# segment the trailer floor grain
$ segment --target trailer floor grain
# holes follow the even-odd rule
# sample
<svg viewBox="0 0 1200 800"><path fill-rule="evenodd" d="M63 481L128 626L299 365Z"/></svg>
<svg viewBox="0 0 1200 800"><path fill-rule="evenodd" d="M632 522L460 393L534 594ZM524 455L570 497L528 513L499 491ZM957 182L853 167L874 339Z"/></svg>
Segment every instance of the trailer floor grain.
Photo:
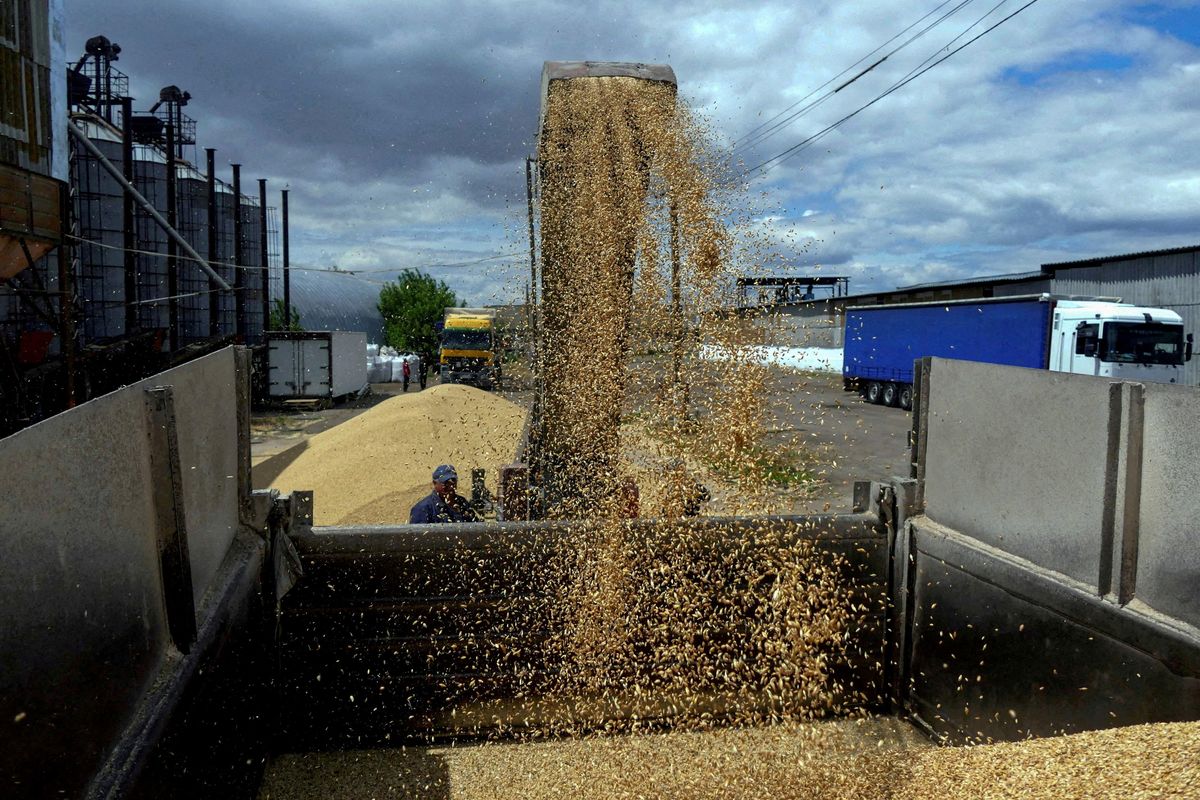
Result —
<svg viewBox="0 0 1200 800"><path fill-rule="evenodd" d="M612 799L639 798L827 798L831 800L925 799L958 800L1090 798L1094 800L1200 797L1200 722L1144 725L1019 742L952 748L935 748L905 723L893 717L725 730L525 743L494 743L449 747L423 747L281 755L268 765L259 800L339 800L343 798L432 798L436 800L493 800L552 798Z"/></svg>
<svg viewBox="0 0 1200 800"><path fill-rule="evenodd" d="M508 798L765 797L803 796L784 792L799 781L815 786L836 782L861 755L929 748L930 744L911 727L892 717L759 727L526 742L496 742L450 746L287 754L274 759L268 766L259 796L260 800L333 800L343 798L444 798L448 800L504 800Z"/></svg>

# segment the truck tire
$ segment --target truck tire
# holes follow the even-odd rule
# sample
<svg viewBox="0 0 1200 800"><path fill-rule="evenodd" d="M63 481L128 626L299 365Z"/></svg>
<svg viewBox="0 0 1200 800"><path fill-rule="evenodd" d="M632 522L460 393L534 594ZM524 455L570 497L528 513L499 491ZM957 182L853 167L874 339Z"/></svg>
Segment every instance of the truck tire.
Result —
<svg viewBox="0 0 1200 800"><path fill-rule="evenodd" d="M881 403L883 391L883 385L877 381L869 381L866 385L864 392L864 399L869 403L877 405Z"/></svg>
<svg viewBox="0 0 1200 800"><path fill-rule="evenodd" d="M911 411L912 407L912 402L913 388L912 384L902 384L899 393L899 407L907 411Z"/></svg>
<svg viewBox="0 0 1200 800"><path fill-rule="evenodd" d="M885 406L896 407L899 402L899 388L897 384L892 382L887 382L883 387L880 403Z"/></svg>

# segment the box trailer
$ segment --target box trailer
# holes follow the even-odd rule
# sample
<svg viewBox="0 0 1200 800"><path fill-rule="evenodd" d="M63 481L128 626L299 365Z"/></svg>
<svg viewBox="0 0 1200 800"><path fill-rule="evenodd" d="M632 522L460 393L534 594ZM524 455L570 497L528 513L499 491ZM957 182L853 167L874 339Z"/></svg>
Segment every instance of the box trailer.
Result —
<svg viewBox="0 0 1200 800"><path fill-rule="evenodd" d="M324 331L320 332L268 332L268 369L270 398L279 400L298 399L335 399L360 392L367 385L366 334L362 332Z"/></svg>
<svg viewBox="0 0 1200 800"><path fill-rule="evenodd" d="M857 390L871 403L911 408L914 359L937 357L1157 383L1178 383L1182 366L1191 357L1192 337L1184 332L1181 316L1170 310L1119 303L1110 298L1061 297L1044 294L1040 295L857 307L846 310L843 369L845 388Z"/></svg>

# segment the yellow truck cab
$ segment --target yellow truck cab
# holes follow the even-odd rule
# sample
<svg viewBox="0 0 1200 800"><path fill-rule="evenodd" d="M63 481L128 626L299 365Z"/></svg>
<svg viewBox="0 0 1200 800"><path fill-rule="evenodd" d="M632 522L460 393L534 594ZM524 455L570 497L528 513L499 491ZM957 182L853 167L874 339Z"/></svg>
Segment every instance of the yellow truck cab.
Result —
<svg viewBox="0 0 1200 800"><path fill-rule="evenodd" d="M500 385L501 370L496 344L495 311L490 309L470 308L448 308L445 312L439 362L439 373L444 383L468 383L485 389Z"/></svg>

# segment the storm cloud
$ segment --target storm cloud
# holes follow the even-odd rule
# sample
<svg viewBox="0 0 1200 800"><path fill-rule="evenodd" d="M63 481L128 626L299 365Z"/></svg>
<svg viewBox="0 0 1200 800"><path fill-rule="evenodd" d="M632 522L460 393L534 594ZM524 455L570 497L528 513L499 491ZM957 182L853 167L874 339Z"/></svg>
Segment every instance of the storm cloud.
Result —
<svg viewBox="0 0 1200 800"><path fill-rule="evenodd" d="M526 267L524 158L534 149L542 60L600 59L671 63L680 79L680 94L709 122L714 138L746 168L764 162L872 101L898 81L1025 5L966 2L958 12L759 144L746 148L747 134L832 80L797 108L824 95L960 3L641 2L211 2L107 3L67 0L68 51L80 52L87 37L101 33L119 43L138 107L149 107L163 85L177 84L194 95L187 111L198 120L200 145L216 147L220 163L241 162L248 177L267 177L273 190L290 187L293 263L358 270L380 278L405 267L425 268L475 302L521 297ZM1200 199L1200 16L1191 3L1039 2L786 160L743 176L763 233L793 269L850 275L857 291L995 272L1027 271L1042 263L1195 243ZM921 26L901 31L936 8Z"/></svg>

